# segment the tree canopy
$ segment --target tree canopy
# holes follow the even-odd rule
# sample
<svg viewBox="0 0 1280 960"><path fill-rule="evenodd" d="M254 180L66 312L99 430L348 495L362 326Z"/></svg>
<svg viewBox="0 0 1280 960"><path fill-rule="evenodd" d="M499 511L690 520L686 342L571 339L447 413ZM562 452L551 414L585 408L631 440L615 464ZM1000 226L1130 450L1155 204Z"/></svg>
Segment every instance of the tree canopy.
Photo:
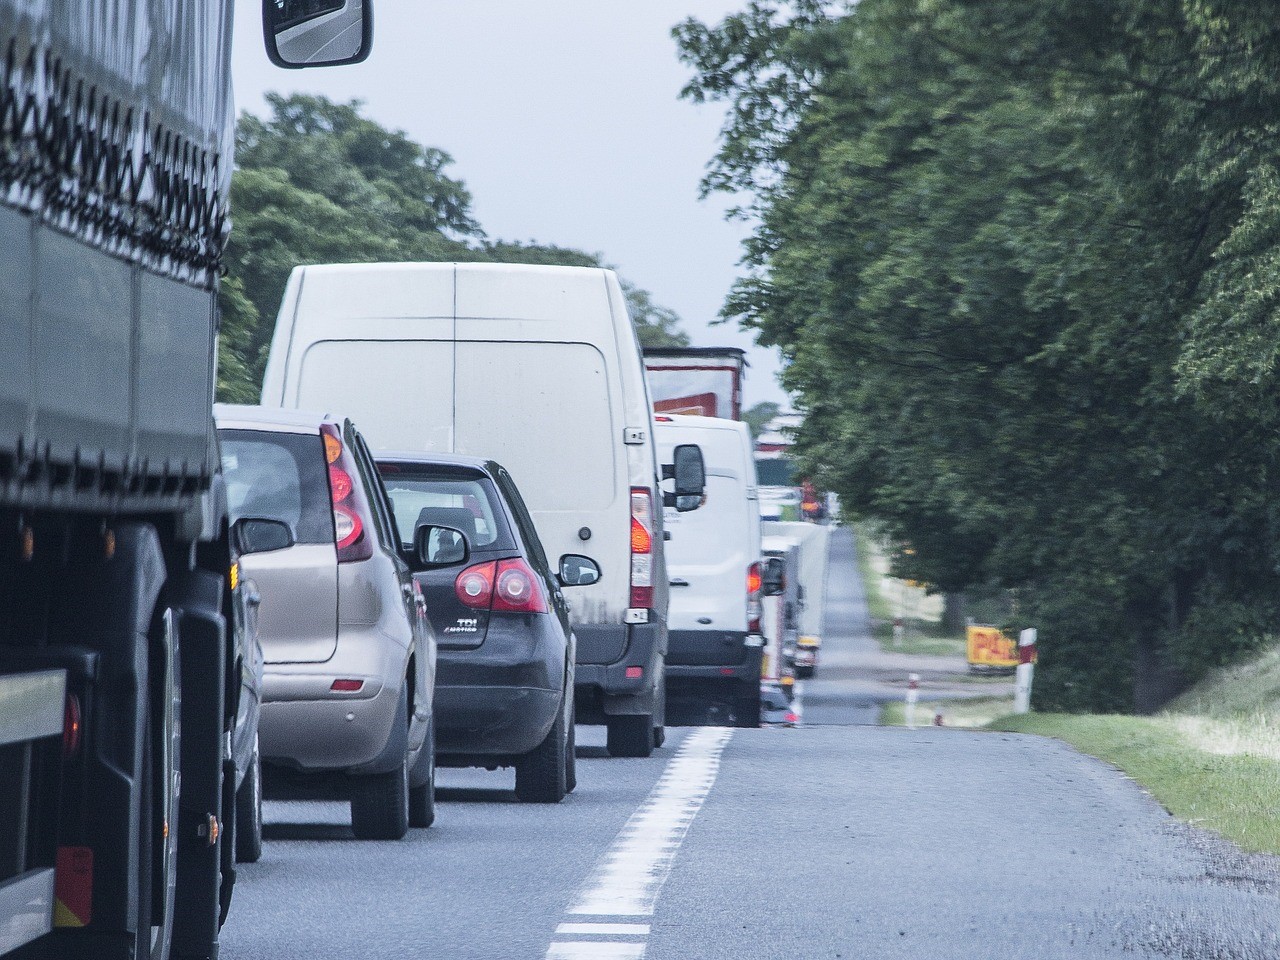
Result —
<svg viewBox="0 0 1280 960"><path fill-rule="evenodd" d="M1280 445L1275 435L1280 351L1280 178L1277 169L1280 32L1262 4L1235 0L864 0L856 4L753 2L713 26L689 19L674 31L682 57L695 73L684 95L731 105L704 189L741 192L757 225L745 248L748 270L723 309L787 356L784 382L807 414L799 445L806 471L860 514L877 519L899 546L898 572L947 592L995 584L1015 590L1020 625L1039 625L1043 647L1037 705L1065 709L1152 709L1200 671L1268 640L1280 606L1280 516L1273 496Z"/></svg>
<svg viewBox="0 0 1280 960"><path fill-rule="evenodd" d="M227 274L220 297L222 320L218 383L219 400L256 403L275 316L290 270L308 263L459 260L605 266L602 255L546 245L490 241L472 215L470 194L463 182L447 173L453 161L445 151L416 144L405 133L386 129L363 115L359 102L339 104L320 96L268 94L269 117L242 114L237 126L237 164L230 193L234 223L226 249ZM655 302L647 291L622 280L640 340L647 345L688 345L677 314Z"/></svg>

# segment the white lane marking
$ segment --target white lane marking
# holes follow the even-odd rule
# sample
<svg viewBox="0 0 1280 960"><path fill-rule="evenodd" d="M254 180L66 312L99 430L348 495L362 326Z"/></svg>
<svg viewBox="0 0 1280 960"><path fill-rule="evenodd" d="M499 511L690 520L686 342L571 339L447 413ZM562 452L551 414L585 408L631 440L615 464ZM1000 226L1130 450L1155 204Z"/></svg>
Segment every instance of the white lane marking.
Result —
<svg viewBox="0 0 1280 960"><path fill-rule="evenodd" d="M679 847L715 781L724 748L733 734L730 728L701 728L688 735L647 799L631 817L586 883L577 902L567 911L574 915L593 915L607 917L650 916Z"/></svg>
<svg viewBox="0 0 1280 960"><path fill-rule="evenodd" d="M647 946L641 943L581 942L551 943L546 960L642 960Z"/></svg>
<svg viewBox="0 0 1280 960"><path fill-rule="evenodd" d="M650 925L641 923L582 923L566 922L559 925L556 930L556 935L598 935L621 936L647 936L650 932Z"/></svg>

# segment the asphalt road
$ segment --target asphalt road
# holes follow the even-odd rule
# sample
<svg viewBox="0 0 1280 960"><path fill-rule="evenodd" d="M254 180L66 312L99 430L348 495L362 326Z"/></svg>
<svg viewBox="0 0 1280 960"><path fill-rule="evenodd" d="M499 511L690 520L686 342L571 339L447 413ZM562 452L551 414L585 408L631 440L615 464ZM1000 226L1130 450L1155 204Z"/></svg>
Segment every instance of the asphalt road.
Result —
<svg viewBox="0 0 1280 960"><path fill-rule="evenodd" d="M836 534L823 665L808 692L805 727L793 730L676 729L650 760L613 760L604 756L602 729L580 727L580 786L556 808L515 803L511 773L442 771L438 824L399 843L356 842L343 804L293 801L268 803L268 842L261 863L244 867L222 943L227 959L402 958L732 960L1071 958L1280 958L1280 868L1272 858L1245 857L1223 842L1178 824L1123 775L1056 742L1010 735L840 725L875 716L853 677L840 676L840 649L866 640L865 609L851 569L851 540Z"/></svg>

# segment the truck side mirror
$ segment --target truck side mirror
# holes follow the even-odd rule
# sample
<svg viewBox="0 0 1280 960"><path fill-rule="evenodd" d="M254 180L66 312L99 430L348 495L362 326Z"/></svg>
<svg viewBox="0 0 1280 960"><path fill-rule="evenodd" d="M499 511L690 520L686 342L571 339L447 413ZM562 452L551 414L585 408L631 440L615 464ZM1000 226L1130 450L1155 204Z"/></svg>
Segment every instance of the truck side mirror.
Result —
<svg viewBox="0 0 1280 960"><path fill-rule="evenodd" d="M362 63L371 52L373 29L372 0L263 0L262 8L264 39L267 55L273 64L289 69Z"/></svg>
<svg viewBox="0 0 1280 960"><path fill-rule="evenodd" d="M663 479L674 479L674 492L664 492L664 506L673 506L679 512L686 512L698 509L702 505L705 494L705 465L701 449L697 444L683 444L675 447L673 454L673 464L663 466Z"/></svg>
<svg viewBox="0 0 1280 960"><path fill-rule="evenodd" d="M765 559L763 567L762 586L762 595L767 596L779 596L784 594L786 589L786 582L785 563L781 557L770 557Z"/></svg>
<svg viewBox="0 0 1280 960"><path fill-rule="evenodd" d="M278 551L291 547L296 543L292 530L288 524L279 520L263 518L245 517L236 521L231 528L231 537L233 546L238 556Z"/></svg>
<svg viewBox="0 0 1280 960"><path fill-rule="evenodd" d="M464 564L469 557L469 544L466 537L461 531L448 527L424 524L416 527L414 541L414 556L418 564L425 569L430 569Z"/></svg>

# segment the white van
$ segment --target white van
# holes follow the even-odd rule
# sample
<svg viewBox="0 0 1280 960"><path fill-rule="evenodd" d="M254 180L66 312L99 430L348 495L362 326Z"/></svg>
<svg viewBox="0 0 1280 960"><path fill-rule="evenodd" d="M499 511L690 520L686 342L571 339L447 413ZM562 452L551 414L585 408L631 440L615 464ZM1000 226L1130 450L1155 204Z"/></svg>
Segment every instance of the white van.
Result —
<svg viewBox="0 0 1280 960"><path fill-rule="evenodd" d="M693 444L701 448L706 470L705 503L696 512L678 513L669 507L664 518L671 538L667 546L668 573L670 578L669 639L666 672L669 692L682 698L690 696L705 704L727 705L736 724L755 727L760 722L761 647L761 526L752 438L745 422L698 416L656 415L654 421L660 459L669 461L678 445Z"/></svg>
<svg viewBox="0 0 1280 960"><path fill-rule="evenodd" d="M458 453L490 457L504 464L523 493L554 570L561 555L586 554L598 562L603 574L598 584L574 588L572 611L577 648L576 689L579 721L608 724L608 748L613 755L646 756L662 742L665 717L664 658L667 647L667 578L663 547L662 499L642 357L617 276L603 269L466 263L401 263L297 267L291 274L278 317L264 380L262 405L341 410L358 422L373 445L384 450Z"/></svg>

